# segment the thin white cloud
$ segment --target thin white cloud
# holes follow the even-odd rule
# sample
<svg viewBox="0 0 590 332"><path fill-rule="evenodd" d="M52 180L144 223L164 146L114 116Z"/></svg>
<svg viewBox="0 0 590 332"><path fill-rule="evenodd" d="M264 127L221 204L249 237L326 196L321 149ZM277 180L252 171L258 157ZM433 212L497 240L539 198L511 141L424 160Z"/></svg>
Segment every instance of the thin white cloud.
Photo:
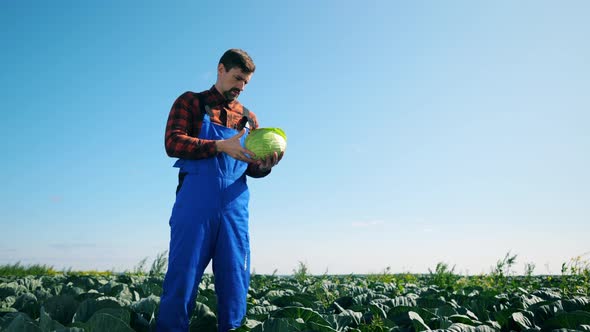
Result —
<svg viewBox="0 0 590 332"><path fill-rule="evenodd" d="M50 246L50 247L55 249L67 251L69 250L85 248L93 248L97 247L97 245L93 243L56 243L48 245Z"/></svg>
<svg viewBox="0 0 590 332"><path fill-rule="evenodd" d="M374 227L382 225L383 225L386 223L382 220L373 220L369 221L353 222L352 225L354 227L358 227L365 228Z"/></svg>

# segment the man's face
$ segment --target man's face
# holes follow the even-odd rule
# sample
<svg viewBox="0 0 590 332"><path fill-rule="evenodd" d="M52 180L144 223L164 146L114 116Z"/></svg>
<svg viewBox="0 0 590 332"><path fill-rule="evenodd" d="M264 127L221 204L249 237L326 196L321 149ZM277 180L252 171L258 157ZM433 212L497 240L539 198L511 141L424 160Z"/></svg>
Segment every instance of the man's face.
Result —
<svg viewBox="0 0 590 332"><path fill-rule="evenodd" d="M247 74L244 73L241 68L235 67L228 71L226 71L223 64L219 64L218 69L218 73L217 86L219 91L228 101L232 101L238 97L248 83L253 73Z"/></svg>

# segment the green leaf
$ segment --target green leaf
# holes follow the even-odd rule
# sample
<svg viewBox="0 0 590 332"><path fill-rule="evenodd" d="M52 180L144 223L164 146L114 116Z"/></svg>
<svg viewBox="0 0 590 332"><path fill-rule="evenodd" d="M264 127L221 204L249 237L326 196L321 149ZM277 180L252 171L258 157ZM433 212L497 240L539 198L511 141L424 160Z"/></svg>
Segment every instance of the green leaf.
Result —
<svg viewBox="0 0 590 332"><path fill-rule="evenodd" d="M4 298L10 296L18 297L18 296L27 292L28 292L28 289L24 286L17 284L19 283L13 282L9 282L11 283L7 283L0 285L0 298Z"/></svg>
<svg viewBox="0 0 590 332"><path fill-rule="evenodd" d="M338 331L334 329L329 326L324 325L311 321L306 324L308 328L315 332L336 332Z"/></svg>
<svg viewBox="0 0 590 332"><path fill-rule="evenodd" d="M399 306L393 308L389 310L387 314L387 318L401 325L407 326L412 324L410 319L409 312L413 312L417 314L424 320L428 321L438 318L437 316L428 310L416 307Z"/></svg>
<svg viewBox="0 0 590 332"><path fill-rule="evenodd" d="M82 302L75 313L73 318L73 322L85 322L89 320L97 311L106 308L121 308L121 305L117 302L111 299L89 299Z"/></svg>
<svg viewBox="0 0 590 332"><path fill-rule="evenodd" d="M123 287L120 292L118 292L115 296L119 301L119 302L123 303L127 305L131 304L134 300L134 296L127 285L123 285Z"/></svg>
<svg viewBox="0 0 590 332"><path fill-rule="evenodd" d="M415 312L411 311L407 313L412 322L412 325L415 331L421 331L430 330L430 329L425 323L420 315Z"/></svg>
<svg viewBox="0 0 590 332"><path fill-rule="evenodd" d="M14 308L10 307L6 308L0 308L0 315L5 315L7 313L16 313L19 311Z"/></svg>
<svg viewBox="0 0 590 332"><path fill-rule="evenodd" d="M259 305L257 306L251 307L247 312L248 317L253 319L262 321L267 319L270 314L275 311L281 308L277 307L279 306L271 305Z"/></svg>
<svg viewBox="0 0 590 332"><path fill-rule="evenodd" d="M58 296L54 296L46 300L43 304L45 311L51 318L56 320L62 324L66 325L72 322L73 317L77 310L79 304L72 296L68 295L60 295Z"/></svg>
<svg viewBox="0 0 590 332"><path fill-rule="evenodd" d="M12 307L13 305L16 301L16 297L14 296L9 296L5 298L4 297L1 301L0 299L0 308L4 309ZM14 309L17 311L19 310Z"/></svg>
<svg viewBox="0 0 590 332"><path fill-rule="evenodd" d="M81 327L65 327L63 328L59 328L54 332L87 332L87 330L85 328Z"/></svg>
<svg viewBox="0 0 590 332"><path fill-rule="evenodd" d="M89 319L86 325L88 326L90 332L101 332L105 331L114 332L134 332L129 325L120 319L107 313L96 313Z"/></svg>
<svg viewBox="0 0 590 332"><path fill-rule="evenodd" d="M40 311L39 326L41 330L46 331L53 331L60 328L61 328L65 327L57 321L53 319L52 318L46 311L45 313L45 308L42 306Z"/></svg>
<svg viewBox="0 0 590 332"><path fill-rule="evenodd" d="M408 307L404 306L402 307L395 307L390 310L387 315L387 318L391 320L401 327L413 327L417 331L429 330L430 328L425 324L424 319L430 320L430 318L437 318L433 314L426 311L426 310L415 307ZM423 317L416 311L418 311L425 314L429 318Z"/></svg>
<svg viewBox="0 0 590 332"><path fill-rule="evenodd" d="M32 292L38 288L43 288L43 285L41 281L38 276L26 276L20 280L21 284L27 288L30 292Z"/></svg>
<svg viewBox="0 0 590 332"><path fill-rule="evenodd" d="M331 330L329 322L325 319L318 313L310 309L297 307L287 307L275 311L272 315L273 318L287 318L295 320L301 320L305 325L311 322L315 323L314 326L323 326L328 328Z"/></svg>
<svg viewBox="0 0 590 332"><path fill-rule="evenodd" d="M63 287L59 293L59 295L69 295L75 297L76 297L85 293L87 292L83 289L79 287L73 287L69 286L67 287Z"/></svg>
<svg viewBox="0 0 590 332"><path fill-rule="evenodd" d="M75 300L80 303L81 303L88 299L98 299L104 296L103 294L99 293L95 290L90 290L89 292L85 293L75 296Z"/></svg>
<svg viewBox="0 0 590 332"><path fill-rule="evenodd" d="M357 295L352 298L353 302L353 306L346 309L348 309L359 308L364 307L376 300L382 300L386 301L390 299L386 296L381 294L377 294L374 292L369 290L366 293Z"/></svg>
<svg viewBox="0 0 590 332"><path fill-rule="evenodd" d="M11 320L6 328L1 331L5 332L43 332L32 320L29 316L23 313L19 313Z"/></svg>
<svg viewBox="0 0 590 332"><path fill-rule="evenodd" d="M135 312L145 314L149 316L150 316L155 312L159 305L160 300L159 296L151 295L147 297L142 299L135 303L131 304L130 308Z"/></svg>
<svg viewBox="0 0 590 332"><path fill-rule="evenodd" d="M517 301L519 305L520 309L528 310L529 306L544 301L542 298L535 295L529 294L523 294L518 296L518 300Z"/></svg>
<svg viewBox="0 0 590 332"><path fill-rule="evenodd" d="M340 307L344 309L348 309L352 307L354 304L353 298L349 296L345 296L339 298L334 301L334 304L336 304ZM339 309L338 307L334 306L337 310ZM339 310L338 313L340 312Z"/></svg>
<svg viewBox="0 0 590 332"><path fill-rule="evenodd" d="M267 320L253 328L251 331L254 332L275 332L298 331L303 331L306 325L302 323L296 322L295 320L287 318L274 318L272 317Z"/></svg>
<svg viewBox="0 0 590 332"><path fill-rule="evenodd" d="M263 323L261 322L256 320L252 320L247 318L244 318L241 326L235 329L230 330L230 332L246 332L250 331L257 326Z"/></svg>
<svg viewBox="0 0 590 332"><path fill-rule="evenodd" d="M498 311L493 313L494 319L496 321L501 325L504 330L504 328L508 329L510 322L510 318L513 313L517 311L516 309L508 308L510 309L506 309Z"/></svg>
<svg viewBox="0 0 590 332"><path fill-rule="evenodd" d="M162 290L161 283L153 282L149 281L139 285L137 289L141 297L146 297L150 295L154 295L160 297L162 294Z"/></svg>
<svg viewBox="0 0 590 332"><path fill-rule="evenodd" d="M487 321L485 321L484 324L491 327L492 328L497 330L501 330L502 328L498 322L489 320Z"/></svg>
<svg viewBox="0 0 590 332"><path fill-rule="evenodd" d="M518 311L520 312L515 312L511 314L510 319L511 323L513 323L509 325L512 327L515 325L517 326L522 330L531 329L535 328L535 326L533 322L533 315L531 312L527 311Z"/></svg>
<svg viewBox="0 0 590 332"><path fill-rule="evenodd" d="M490 311L487 309L493 307L498 304L497 300L486 295L482 294L481 296L476 298L472 298L468 303L469 308L476 316L481 321L490 319Z"/></svg>
<svg viewBox="0 0 590 332"><path fill-rule="evenodd" d="M130 320L131 314L128 308L104 308L97 311L93 314L93 316L99 314L105 313L117 318L124 322L124 323L128 325L130 324Z"/></svg>
<svg viewBox="0 0 590 332"><path fill-rule="evenodd" d="M369 309L374 316L377 316L381 318L381 319L385 319L387 317L386 308L384 305L378 304L370 304L369 307ZM388 307L387 310L389 310Z"/></svg>
<svg viewBox="0 0 590 332"><path fill-rule="evenodd" d="M274 289L267 292L264 297L270 301L271 301L277 298L290 295L294 295L296 293L292 290L288 289Z"/></svg>
<svg viewBox="0 0 590 332"><path fill-rule="evenodd" d="M408 307L416 307L416 301L413 297L405 296L398 296L384 303L385 304L391 307L403 306Z"/></svg>
<svg viewBox="0 0 590 332"><path fill-rule="evenodd" d="M582 325L590 325L590 313L585 311L573 311L559 314L552 318L546 320L542 327L541 331L550 331L554 329L564 328L571 329L575 329Z"/></svg>
<svg viewBox="0 0 590 332"><path fill-rule="evenodd" d="M533 295L535 295L545 300L560 300L562 297L560 293L556 291L548 289L541 289L534 292L533 291Z"/></svg>
<svg viewBox="0 0 590 332"><path fill-rule="evenodd" d="M454 323L447 318L445 317L440 317L435 320L431 321L431 324L428 326L432 326L433 328L440 329L445 329L449 327Z"/></svg>
<svg viewBox="0 0 590 332"><path fill-rule="evenodd" d="M339 314L339 316L345 317L349 317L350 318L353 325L353 326L357 326L361 324L361 321L363 317L363 314L360 312L353 311L353 310L348 309Z"/></svg>
<svg viewBox="0 0 590 332"><path fill-rule="evenodd" d="M472 326L460 323L455 323L443 330L436 330L434 331L455 332L496 332L498 331L486 325Z"/></svg>
<svg viewBox="0 0 590 332"><path fill-rule="evenodd" d="M472 320L471 318L466 315L465 315L455 314L457 315L452 315L447 318L454 323L462 323L468 325L474 326L481 325L481 322Z"/></svg>
<svg viewBox="0 0 590 332"><path fill-rule="evenodd" d="M464 307L459 307L457 308L456 309L458 314L467 316L473 320L475 321L479 321L479 317L474 313L468 309Z"/></svg>
<svg viewBox="0 0 590 332"><path fill-rule="evenodd" d="M28 293L24 293L16 298L15 302L12 306L20 312L26 313L30 317L33 319L37 319L39 317L40 305L35 295Z"/></svg>
<svg viewBox="0 0 590 332"><path fill-rule="evenodd" d="M202 303L197 302L195 308L191 317L190 322L189 330L195 332L204 331L209 331L213 332L217 331L217 319L216 314L212 312L208 306Z"/></svg>
<svg viewBox="0 0 590 332"><path fill-rule="evenodd" d="M214 289L202 289L204 290L200 290L197 296L197 300L196 301L204 304L208 306L212 311L216 312L217 308L217 297L215 293Z"/></svg>
<svg viewBox="0 0 590 332"><path fill-rule="evenodd" d="M590 309L590 299L586 297L574 297L574 298L562 300L563 309L567 312L575 311L578 310L589 311Z"/></svg>
<svg viewBox="0 0 590 332"><path fill-rule="evenodd" d="M417 299L416 300L416 306L422 308L437 308L443 306L447 304L446 301L438 298L419 298Z"/></svg>
<svg viewBox="0 0 590 332"><path fill-rule="evenodd" d="M447 317L449 316L458 314L456 309L451 305L447 304L446 304L439 307L435 310L435 314L440 317Z"/></svg>
<svg viewBox="0 0 590 332"><path fill-rule="evenodd" d="M310 295L304 294L296 294L294 295L290 295L278 297L272 300L271 299L271 303L279 307L299 306L300 307L314 307L316 299Z"/></svg>
<svg viewBox="0 0 590 332"><path fill-rule="evenodd" d="M331 315L325 315L324 317L331 327L336 330L339 331L343 330L346 327L350 327L353 323L353 319L351 316L347 315L338 314L335 314Z"/></svg>

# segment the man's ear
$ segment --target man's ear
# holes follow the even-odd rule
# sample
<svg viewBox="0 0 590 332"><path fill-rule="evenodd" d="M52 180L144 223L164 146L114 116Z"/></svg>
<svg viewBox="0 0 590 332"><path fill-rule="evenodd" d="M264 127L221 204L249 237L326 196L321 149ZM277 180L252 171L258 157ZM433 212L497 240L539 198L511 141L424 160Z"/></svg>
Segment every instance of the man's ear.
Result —
<svg viewBox="0 0 590 332"><path fill-rule="evenodd" d="M222 63L219 63L218 65L217 72L218 74L222 74L222 73L226 72L225 67Z"/></svg>

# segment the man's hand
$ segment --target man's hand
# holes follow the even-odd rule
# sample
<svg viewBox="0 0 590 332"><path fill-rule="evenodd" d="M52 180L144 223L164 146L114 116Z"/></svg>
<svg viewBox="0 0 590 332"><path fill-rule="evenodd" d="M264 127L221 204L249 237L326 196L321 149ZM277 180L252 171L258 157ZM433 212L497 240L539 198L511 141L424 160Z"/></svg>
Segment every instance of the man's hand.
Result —
<svg viewBox="0 0 590 332"><path fill-rule="evenodd" d="M246 129L242 129L238 134L228 139L224 140L220 140L216 141L217 151L225 153L234 158L238 160L243 161L248 163L255 162L254 158L255 154L241 146L240 138L246 133Z"/></svg>
<svg viewBox="0 0 590 332"><path fill-rule="evenodd" d="M282 159L284 152L277 154L277 152L274 152L274 153L261 160L257 160L256 163L260 170L264 172L270 171L271 168L278 164L281 159Z"/></svg>

